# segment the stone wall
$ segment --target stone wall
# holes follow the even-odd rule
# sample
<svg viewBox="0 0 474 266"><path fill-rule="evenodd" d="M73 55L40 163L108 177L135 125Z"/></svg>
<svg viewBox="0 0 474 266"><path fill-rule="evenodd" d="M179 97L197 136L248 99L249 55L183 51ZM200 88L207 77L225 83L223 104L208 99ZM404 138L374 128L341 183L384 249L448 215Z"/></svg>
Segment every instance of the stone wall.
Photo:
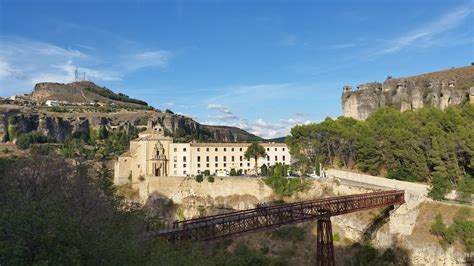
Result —
<svg viewBox="0 0 474 266"><path fill-rule="evenodd" d="M243 177L225 177L223 178L215 177L215 181L211 183L206 179L199 184L193 177L149 177L144 182L140 182L139 187L139 192L141 200L145 202L152 196L168 198L177 204L200 204L217 206L241 210L254 207L259 202L270 201L273 193L271 189L259 178Z"/></svg>
<svg viewBox="0 0 474 266"><path fill-rule="evenodd" d="M389 225L390 233L395 234L410 235L415 227L416 219L418 215L418 205L427 199L428 190L428 186L426 185L389 179L382 177L378 177L354 172L332 169L327 171L330 178L338 179L343 184L359 187L379 189L387 189L404 190L406 203L400 206L390 214L390 220Z"/></svg>

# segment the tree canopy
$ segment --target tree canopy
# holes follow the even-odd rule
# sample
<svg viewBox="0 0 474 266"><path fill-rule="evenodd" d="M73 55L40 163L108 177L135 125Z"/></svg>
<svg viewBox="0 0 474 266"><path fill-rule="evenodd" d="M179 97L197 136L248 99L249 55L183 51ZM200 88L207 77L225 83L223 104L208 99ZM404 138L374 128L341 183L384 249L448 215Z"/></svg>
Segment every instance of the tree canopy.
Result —
<svg viewBox="0 0 474 266"><path fill-rule="evenodd" d="M374 113L365 121L358 121L352 118L340 117L335 120L328 118L320 123L293 127L290 135L286 140L292 155L298 161L295 166L304 173L312 172L320 162L324 165L358 170L374 175L381 175L395 179L432 184L431 196L436 199L441 199L452 188L459 189L465 195L472 193L474 180L474 106L467 103L463 108L449 107L444 110L433 108L422 108L415 111L400 112L391 108L383 108Z"/></svg>
<svg viewBox="0 0 474 266"><path fill-rule="evenodd" d="M258 166L257 161L258 163L258 158L262 157L266 157L267 155L264 147L259 144L255 142L248 147L244 154L244 156L248 161L251 157L252 158L255 160L255 174L258 175Z"/></svg>

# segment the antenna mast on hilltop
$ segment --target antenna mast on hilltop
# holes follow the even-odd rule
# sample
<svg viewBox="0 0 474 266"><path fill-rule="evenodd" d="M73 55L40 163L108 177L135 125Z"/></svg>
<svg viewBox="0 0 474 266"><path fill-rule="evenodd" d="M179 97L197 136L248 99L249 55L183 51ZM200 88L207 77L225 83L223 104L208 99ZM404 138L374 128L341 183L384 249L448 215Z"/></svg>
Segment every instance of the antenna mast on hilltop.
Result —
<svg viewBox="0 0 474 266"><path fill-rule="evenodd" d="M74 71L75 79L76 82L80 80L79 73L77 65Z"/></svg>

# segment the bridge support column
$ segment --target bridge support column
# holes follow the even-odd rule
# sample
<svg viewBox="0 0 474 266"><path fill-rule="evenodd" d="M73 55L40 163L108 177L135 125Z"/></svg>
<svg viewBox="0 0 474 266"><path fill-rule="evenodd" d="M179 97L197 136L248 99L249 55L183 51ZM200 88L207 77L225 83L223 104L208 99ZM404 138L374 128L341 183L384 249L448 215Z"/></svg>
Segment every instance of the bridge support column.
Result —
<svg viewBox="0 0 474 266"><path fill-rule="evenodd" d="M317 250L316 255L316 266L331 266L335 265L334 252L333 239L331 222L329 217L324 217L324 218L317 220L317 241L316 246Z"/></svg>

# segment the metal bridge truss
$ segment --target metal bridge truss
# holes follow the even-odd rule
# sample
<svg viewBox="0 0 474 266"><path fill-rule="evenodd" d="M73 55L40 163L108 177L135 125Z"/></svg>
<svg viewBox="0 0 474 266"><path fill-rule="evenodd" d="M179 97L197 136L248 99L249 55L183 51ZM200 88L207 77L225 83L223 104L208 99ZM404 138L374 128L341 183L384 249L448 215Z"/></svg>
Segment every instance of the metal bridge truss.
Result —
<svg viewBox="0 0 474 266"><path fill-rule="evenodd" d="M287 224L304 222L306 221L317 220L317 257L318 265L334 265L334 256L332 238L332 231L330 217L343 214L375 208L393 205L400 205L404 203L404 191L399 191L395 190L335 197L292 203L281 204L277 205L227 213L181 221L177 221L173 224L173 228L162 230L158 234L174 242L179 241L205 241L219 239L249 232L277 227Z"/></svg>

